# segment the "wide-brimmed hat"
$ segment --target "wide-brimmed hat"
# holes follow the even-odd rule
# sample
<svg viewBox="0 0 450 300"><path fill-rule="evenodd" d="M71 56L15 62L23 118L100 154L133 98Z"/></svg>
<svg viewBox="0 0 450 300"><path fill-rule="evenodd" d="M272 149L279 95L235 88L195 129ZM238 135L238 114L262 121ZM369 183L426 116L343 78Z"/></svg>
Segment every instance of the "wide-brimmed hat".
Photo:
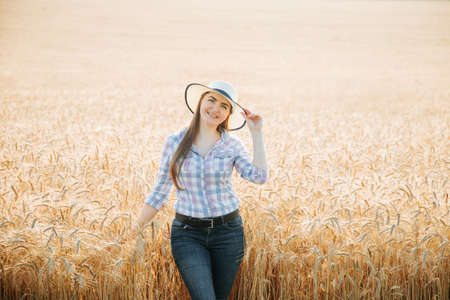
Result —
<svg viewBox="0 0 450 300"><path fill-rule="evenodd" d="M246 121L244 117L240 114L241 111L245 112L243 108L238 103L238 95L234 88L232 87L230 83L221 80L217 80L209 83L207 86L199 83L192 83L188 84L185 90L185 101L187 106L189 110L193 113L197 106L199 101L202 94L208 91L212 92L219 93L225 97L229 101L233 108L228 120L229 131L238 130L245 126Z"/></svg>

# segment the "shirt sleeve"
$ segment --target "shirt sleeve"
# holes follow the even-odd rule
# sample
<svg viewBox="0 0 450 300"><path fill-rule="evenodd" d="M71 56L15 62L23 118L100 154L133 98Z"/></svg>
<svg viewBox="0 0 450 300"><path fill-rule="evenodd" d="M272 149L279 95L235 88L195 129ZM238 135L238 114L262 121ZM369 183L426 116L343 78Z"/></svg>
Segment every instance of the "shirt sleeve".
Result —
<svg viewBox="0 0 450 300"><path fill-rule="evenodd" d="M257 184L262 184L266 182L268 177L268 169L259 168L252 164L250 154L245 147L241 140L237 139L236 147L237 155L235 159L235 166L237 171L240 175L243 178Z"/></svg>
<svg viewBox="0 0 450 300"><path fill-rule="evenodd" d="M160 162L159 171L157 176L156 181L151 192L146 199L145 203L150 205L159 210L162 208L167 201L173 185L172 179L170 175L169 167L170 161L175 150L175 144L170 135L166 140L163 149Z"/></svg>

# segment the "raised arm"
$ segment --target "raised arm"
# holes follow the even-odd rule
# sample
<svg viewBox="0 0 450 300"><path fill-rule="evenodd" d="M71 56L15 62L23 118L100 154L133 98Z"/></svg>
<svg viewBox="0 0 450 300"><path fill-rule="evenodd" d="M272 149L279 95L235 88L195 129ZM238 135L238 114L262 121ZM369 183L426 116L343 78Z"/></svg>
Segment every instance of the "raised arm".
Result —
<svg viewBox="0 0 450 300"><path fill-rule="evenodd" d="M267 165L265 149L262 131L255 131L251 132L253 144L253 164L257 167L263 169L267 169Z"/></svg>
<svg viewBox="0 0 450 300"><path fill-rule="evenodd" d="M242 115L246 118L249 129L251 133L253 144L253 159L250 163L250 154L240 140L238 140L237 147L237 156L235 162L235 166L239 174L244 178L252 182L260 184L265 183L268 177L268 168L266 158L264 142L262 130L262 117L253 113L249 113L247 117L243 112Z"/></svg>

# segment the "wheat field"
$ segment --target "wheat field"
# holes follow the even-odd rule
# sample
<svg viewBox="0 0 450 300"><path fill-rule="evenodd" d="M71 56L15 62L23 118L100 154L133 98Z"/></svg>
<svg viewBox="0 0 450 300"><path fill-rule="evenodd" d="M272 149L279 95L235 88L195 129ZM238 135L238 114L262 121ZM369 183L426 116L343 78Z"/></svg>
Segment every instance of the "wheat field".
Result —
<svg viewBox="0 0 450 300"><path fill-rule="evenodd" d="M131 5L94 0L88 1L0 1L0 232L0 299L189 299L188 293L176 268L170 251L170 225L174 216L175 190L170 194L168 202L144 230L144 237L131 241L128 234L156 178L164 137L187 125L191 117L182 98L187 83L225 79L236 85L242 104L264 117L263 130L269 168L269 180L261 186L246 182L234 170L233 185L240 198L247 243L245 255L229 299L450 299L450 206L449 202L450 138L450 2L442 1L245 2L211 3L196 1L156 3L139 1ZM248 128L230 134L240 137L251 153L252 145Z"/></svg>

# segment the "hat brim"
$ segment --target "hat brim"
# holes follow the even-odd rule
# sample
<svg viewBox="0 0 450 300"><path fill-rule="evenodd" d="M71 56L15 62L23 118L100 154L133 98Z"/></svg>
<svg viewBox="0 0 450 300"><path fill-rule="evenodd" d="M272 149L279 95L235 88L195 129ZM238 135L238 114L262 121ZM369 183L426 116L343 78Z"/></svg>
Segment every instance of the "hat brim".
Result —
<svg viewBox="0 0 450 300"><path fill-rule="evenodd" d="M245 126L246 121L244 117L239 113L240 111L245 112L243 108L239 104L229 97L221 93L202 84L198 83L191 83L186 87L185 92L185 101L187 106L190 111L194 114L199 101L202 94L207 91L219 94L225 97L230 103L233 107L233 113L231 113L229 117L228 122L229 131L239 130Z"/></svg>

